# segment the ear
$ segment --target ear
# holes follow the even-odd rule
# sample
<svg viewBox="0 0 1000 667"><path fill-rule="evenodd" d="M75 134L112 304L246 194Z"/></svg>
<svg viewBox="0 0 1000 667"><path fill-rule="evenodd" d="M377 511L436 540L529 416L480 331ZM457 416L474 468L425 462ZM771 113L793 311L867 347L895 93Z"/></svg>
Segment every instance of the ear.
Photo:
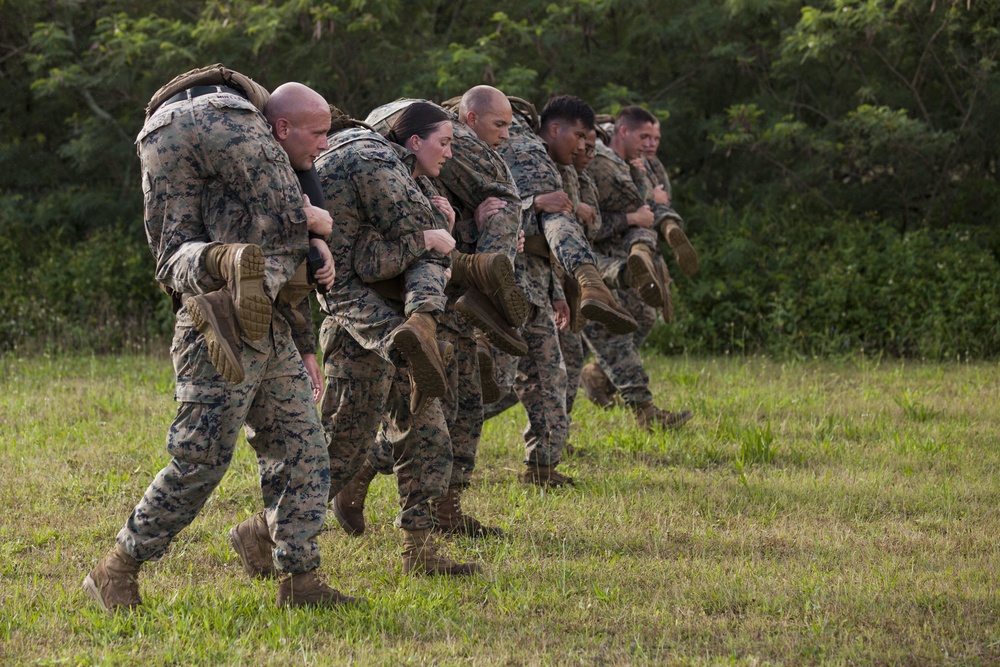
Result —
<svg viewBox="0 0 1000 667"><path fill-rule="evenodd" d="M476 112L469 110L466 115L466 124L471 127L475 127L475 125L478 119L478 115Z"/></svg>
<svg viewBox="0 0 1000 667"><path fill-rule="evenodd" d="M278 118L274 127L274 134L279 141L286 139L290 130L290 124L288 120L284 118Z"/></svg>
<svg viewBox="0 0 1000 667"><path fill-rule="evenodd" d="M418 135L414 134L410 138L407 142L408 148L411 152L417 152L421 145L423 140Z"/></svg>

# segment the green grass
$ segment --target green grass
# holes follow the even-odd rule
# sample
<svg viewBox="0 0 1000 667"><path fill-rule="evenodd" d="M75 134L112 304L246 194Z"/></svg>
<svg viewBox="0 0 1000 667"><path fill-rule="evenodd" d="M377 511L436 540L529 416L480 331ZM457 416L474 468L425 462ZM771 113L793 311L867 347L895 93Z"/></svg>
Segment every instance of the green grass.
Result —
<svg viewBox="0 0 1000 667"><path fill-rule="evenodd" d="M346 592L367 597L369 605L355 609L278 611L273 604L275 582L248 581L226 541L227 529L259 505L255 460L243 441L218 493L163 560L144 567L140 581L146 605L141 612L108 617L81 592L80 581L103 553L156 471L167 461L163 438L173 413L171 364L163 357L77 358L0 358L0 664L504 664L995 664L1000 661L1000 520L998 487L1000 370L993 364L930 364L853 361L780 363L763 359L647 359L658 403L668 408L692 408L697 417L680 432L649 434L636 430L625 410L601 412L579 397L572 442L584 451L561 466L579 482L576 488L546 493L519 485L523 411L517 407L486 424L476 479L465 509L509 531L506 540L457 539L445 547L453 556L483 561L487 574L466 580L403 577L399 562L400 534L391 527L396 505L393 479L378 478L369 497L369 534L349 539L334 524L321 535L323 578Z"/></svg>

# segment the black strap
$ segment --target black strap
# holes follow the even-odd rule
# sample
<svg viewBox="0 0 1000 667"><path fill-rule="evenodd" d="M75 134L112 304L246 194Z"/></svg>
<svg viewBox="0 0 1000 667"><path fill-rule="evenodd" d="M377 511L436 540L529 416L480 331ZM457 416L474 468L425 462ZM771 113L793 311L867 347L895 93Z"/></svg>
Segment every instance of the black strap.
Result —
<svg viewBox="0 0 1000 667"><path fill-rule="evenodd" d="M211 85L207 86L195 86L182 91L176 94L165 101L162 106L174 103L180 101L194 99L201 96L214 93L228 93L243 97L242 93L231 87L220 85Z"/></svg>

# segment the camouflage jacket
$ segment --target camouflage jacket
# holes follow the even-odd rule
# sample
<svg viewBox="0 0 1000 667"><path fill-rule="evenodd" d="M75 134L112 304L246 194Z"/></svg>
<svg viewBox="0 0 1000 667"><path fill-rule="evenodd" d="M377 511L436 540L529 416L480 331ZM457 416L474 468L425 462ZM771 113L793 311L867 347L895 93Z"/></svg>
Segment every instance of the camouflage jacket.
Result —
<svg viewBox="0 0 1000 667"><path fill-rule="evenodd" d="M661 163L656 159L660 172L656 171L648 158L642 157L643 169L630 165L630 173L644 199L654 214L655 225L659 225L664 219L671 218L681 223L682 219L674 210L669 202L665 205L655 202L653 193L657 186L662 185L667 193L671 194L669 179ZM660 182L660 176L665 180Z"/></svg>
<svg viewBox="0 0 1000 667"><path fill-rule="evenodd" d="M611 245L620 240L628 228L626 214L633 212L646 203L640 190L632 178L629 165L610 148L599 141L596 147L596 155L586 169L596 187L602 222L601 226L595 233L592 239L597 249Z"/></svg>
<svg viewBox="0 0 1000 667"><path fill-rule="evenodd" d="M524 199L524 210L522 216L522 228L526 237L545 236L541 225L544 219L565 214L534 213L533 204L534 196L564 189L558 166L550 157L545 143L518 114L514 114L509 139L502 144L499 151L510 169L520 194ZM564 300L560 281L554 279L553 273L554 261L528 253L522 253L517 256L515 270L519 277L519 283L530 302L537 306L549 308L552 299Z"/></svg>

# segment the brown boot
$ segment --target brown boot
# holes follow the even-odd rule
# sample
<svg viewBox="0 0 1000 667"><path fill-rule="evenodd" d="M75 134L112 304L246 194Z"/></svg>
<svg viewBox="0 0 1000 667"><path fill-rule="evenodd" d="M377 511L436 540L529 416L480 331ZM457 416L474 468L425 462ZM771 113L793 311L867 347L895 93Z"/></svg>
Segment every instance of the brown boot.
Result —
<svg viewBox="0 0 1000 667"><path fill-rule="evenodd" d="M659 275L654 264L654 254L651 248L645 244L637 243L632 248L627 260L626 283L637 290L645 303L654 308L659 308L662 304L662 293L659 281Z"/></svg>
<svg viewBox="0 0 1000 667"><path fill-rule="evenodd" d="M316 574L316 569L304 573L286 574L280 580L276 598L276 603L279 608L311 605L322 606L333 606L357 603L361 600L355 597L347 596L323 583Z"/></svg>
<svg viewBox="0 0 1000 667"><path fill-rule="evenodd" d="M348 535L359 536L365 532L364 506L370 485L377 475L377 471L366 459L353 479L338 493L332 499L332 506L333 512L339 524Z"/></svg>
<svg viewBox="0 0 1000 667"><path fill-rule="evenodd" d="M684 410L677 412L669 412L656 407L652 401L635 404L629 406L636 418L638 426L647 430L653 430L657 428L670 429L676 429L681 427L693 417L692 411Z"/></svg>
<svg viewBox="0 0 1000 667"><path fill-rule="evenodd" d="M411 371L410 379L411 381L410 404L409 405L411 414L419 417L435 398L424 393L420 387L415 382ZM449 342L441 341L437 341L437 344L442 365L445 370L448 381L448 385L445 394L453 396L457 393L457 388L454 384L458 377L453 377L447 370L452 359L454 350L453 345Z"/></svg>
<svg viewBox="0 0 1000 667"><path fill-rule="evenodd" d="M660 223L660 230L661 234L673 251L679 266L684 274L690 276L695 275L698 270L698 259L697 254L683 230L679 225L677 219L667 218Z"/></svg>
<svg viewBox="0 0 1000 667"><path fill-rule="evenodd" d="M474 518L463 513L461 506L461 495L465 489L459 486L451 486L446 496L434 502L433 506L435 518L434 530L446 534L461 534L473 537L493 536L501 537L505 534L501 528L486 525Z"/></svg>
<svg viewBox="0 0 1000 667"><path fill-rule="evenodd" d="M499 386L496 382L493 372L493 365L492 352L488 343L482 336L476 335L477 351L477 356L481 386L483 404L489 404L494 403L500 399L501 395L501 391Z"/></svg>
<svg viewBox="0 0 1000 667"><path fill-rule="evenodd" d="M447 376L440 354L436 338L436 321L431 314L418 312L410 315L408 319L391 333L391 343L408 363L412 381L428 399L444 396L447 390Z"/></svg>
<svg viewBox="0 0 1000 667"><path fill-rule="evenodd" d="M251 578L272 578L277 576L277 571L273 563L272 553L276 545L271 538L263 511L259 512L229 530L229 542L240 558L244 569Z"/></svg>
<svg viewBox="0 0 1000 667"><path fill-rule="evenodd" d="M601 323L613 334L628 334L634 332L637 328L637 323L626 311L619 306L601 278L596 266L592 264L583 264L576 270L575 275L581 289L581 312L585 318Z"/></svg>
<svg viewBox="0 0 1000 667"><path fill-rule="evenodd" d="M527 313L528 303L524 293L516 283L513 268L509 259L500 253L482 253L468 254L455 251L451 254L452 279L463 284L475 287L489 299L503 316L510 327L518 327L523 324Z"/></svg>
<svg viewBox="0 0 1000 667"><path fill-rule="evenodd" d="M141 563L128 554L117 543L84 579L83 586L86 593L92 598L108 613L113 614L120 609L134 609L142 605L137 578Z"/></svg>
<svg viewBox="0 0 1000 667"><path fill-rule="evenodd" d="M541 487L557 487L565 485L575 486L573 478L565 475L556 471L556 464L550 465L542 465L528 462L525 470L520 476L520 481L525 484L532 484Z"/></svg>
<svg viewBox="0 0 1000 667"><path fill-rule="evenodd" d="M206 269L210 275L225 280L235 306L236 318L243 333L249 340L254 341L261 339L267 334L271 323L271 302L265 293L263 287L264 269L265 265L263 253L257 245L227 244L209 247L204 257Z"/></svg>
<svg viewBox="0 0 1000 667"><path fill-rule="evenodd" d="M514 356L524 356L527 352L527 345L520 336L515 329L511 328L486 296L475 287L469 287L465 294L458 298L455 303L455 309L476 327L480 329L491 343L498 348Z"/></svg>
<svg viewBox="0 0 1000 667"><path fill-rule="evenodd" d="M404 539L402 555L402 568L404 574L416 574L462 576L481 573L482 569L477 563L458 563L437 552L436 548L431 538L431 532L428 528L420 530L404 530Z"/></svg>
<svg viewBox="0 0 1000 667"><path fill-rule="evenodd" d="M615 404L613 396L613 390L610 380L596 361L591 361L582 368L581 375L581 384L587 399L595 405L604 409L611 409Z"/></svg>
<svg viewBox="0 0 1000 667"><path fill-rule="evenodd" d="M196 329L205 337L209 360L221 376L229 383L236 384L243 382L245 375L241 360L242 352L242 344L237 333L232 300L227 290L223 289L203 295L185 296L184 301Z"/></svg>
<svg viewBox="0 0 1000 667"><path fill-rule="evenodd" d="M661 310L664 322L669 323L672 321L674 313L674 303L670 287L672 280L665 262L661 259L655 264L660 277L660 288L662 292L662 298L663 304Z"/></svg>

